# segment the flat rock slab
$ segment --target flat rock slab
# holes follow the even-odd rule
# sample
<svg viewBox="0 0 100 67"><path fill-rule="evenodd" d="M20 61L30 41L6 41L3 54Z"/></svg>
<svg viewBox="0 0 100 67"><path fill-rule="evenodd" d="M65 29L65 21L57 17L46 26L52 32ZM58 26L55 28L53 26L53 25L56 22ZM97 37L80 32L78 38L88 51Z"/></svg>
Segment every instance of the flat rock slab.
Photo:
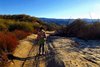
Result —
<svg viewBox="0 0 100 67"><path fill-rule="evenodd" d="M74 39L69 38L54 36L49 36L48 35L47 40L45 44L45 55L38 55L38 47L40 46L36 45L32 45L34 44L32 40L36 37L36 35L34 36L33 34L29 36L25 39L21 41L20 40L20 44L17 48L14 53L14 55L19 57L22 58L26 58L26 59L22 61L20 60L14 60L14 63L16 64L11 63L9 67L100 67L100 52L98 52L100 49L98 48L87 48L81 49L75 46L79 45L73 40Z"/></svg>

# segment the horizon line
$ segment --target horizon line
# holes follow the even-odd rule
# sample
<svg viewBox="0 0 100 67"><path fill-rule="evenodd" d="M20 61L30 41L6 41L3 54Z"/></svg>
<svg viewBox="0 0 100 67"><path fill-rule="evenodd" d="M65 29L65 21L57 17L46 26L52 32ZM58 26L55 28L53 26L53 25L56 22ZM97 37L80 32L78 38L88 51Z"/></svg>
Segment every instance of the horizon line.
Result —
<svg viewBox="0 0 100 67"><path fill-rule="evenodd" d="M90 18L92 17L88 18L90 17L86 18L88 17L81 18L77 17L79 18L71 18L73 17L65 18L59 18L53 17L49 17L37 16L32 15L28 14L22 14L24 13L20 14L0 14L1 15L28 15L32 17L41 18L54 19L100 19L100 18Z"/></svg>

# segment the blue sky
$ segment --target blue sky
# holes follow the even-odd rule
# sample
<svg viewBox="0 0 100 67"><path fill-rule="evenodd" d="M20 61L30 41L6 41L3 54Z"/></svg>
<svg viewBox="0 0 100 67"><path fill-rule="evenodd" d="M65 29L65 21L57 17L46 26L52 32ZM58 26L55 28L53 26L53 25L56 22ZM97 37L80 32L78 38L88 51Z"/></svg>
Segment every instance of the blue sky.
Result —
<svg viewBox="0 0 100 67"><path fill-rule="evenodd" d="M96 19L100 18L100 0L0 0L0 14L27 14L33 16L40 17L55 18L71 18L69 17L74 18L92 18L90 17L94 18L98 18Z"/></svg>

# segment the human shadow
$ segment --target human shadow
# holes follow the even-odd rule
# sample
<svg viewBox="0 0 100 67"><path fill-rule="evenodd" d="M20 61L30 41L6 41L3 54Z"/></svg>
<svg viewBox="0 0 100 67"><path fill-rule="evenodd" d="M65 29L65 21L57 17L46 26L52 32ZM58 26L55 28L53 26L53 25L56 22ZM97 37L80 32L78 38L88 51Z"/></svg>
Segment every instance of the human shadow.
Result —
<svg viewBox="0 0 100 67"><path fill-rule="evenodd" d="M35 57L33 64L34 67L39 67L40 59L42 56L42 55L37 54Z"/></svg>
<svg viewBox="0 0 100 67"><path fill-rule="evenodd" d="M57 52L54 50L55 46L54 47L53 40L57 39L56 38L55 36L55 38L51 38L51 36L48 36L47 39L46 44L47 42L48 49L49 51L46 56L46 67L65 67L64 62L57 56Z"/></svg>
<svg viewBox="0 0 100 67"><path fill-rule="evenodd" d="M33 59L35 59L36 56L28 57L23 58L21 57L15 56L12 54L8 54L7 56L9 60L16 60L23 61Z"/></svg>
<svg viewBox="0 0 100 67"><path fill-rule="evenodd" d="M20 66L23 67L24 67L25 62L28 60L32 60L33 58L34 61L33 66L38 67L39 67L40 56L41 57L43 56L38 54L37 55L29 57L22 58L17 56L15 56L11 54L9 54L8 57L9 61L10 59L12 63L13 62L15 65L14 60L24 61L22 65Z"/></svg>
<svg viewBox="0 0 100 67"><path fill-rule="evenodd" d="M15 58L18 60L24 61L32 59L34 59L33 64L34 67L39 67L40 61L42 59L46 61L46 67L65 67L64 63L56 54L58 53L52 48L56 48L55 47L53 44L53 40L57 39L55 38L57 37L51 38L53 37L49 36L47 38L46 44L48 48L49 52L46 53L46 55L40 55L38 54L32 57L21 58L19 57ZM33 41L33 45L35 41L33 40L34 41L30 40L32 43ZM25 62L24 64L23 62L22 67L24 67ZM44 59L44 57L45 57L45 58Z"/></svg>

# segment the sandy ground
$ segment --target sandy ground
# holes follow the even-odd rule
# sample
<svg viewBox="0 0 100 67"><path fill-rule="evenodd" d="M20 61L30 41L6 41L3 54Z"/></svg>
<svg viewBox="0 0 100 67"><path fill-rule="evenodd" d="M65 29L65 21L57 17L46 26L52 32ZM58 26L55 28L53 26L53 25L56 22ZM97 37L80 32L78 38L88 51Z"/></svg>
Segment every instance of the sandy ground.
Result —
<svg viewBox="0 0 100 67"><path fill-rule="evenodd" d="M56 54L63 62L65 66L66 67L100 67L100 47L96 48L95 47L93 48L85 48L87 47L83 48L79 48L79 46L82 46L77 44L77 46L74 40L73 42L73 40L69 38L59 37L51 37L52 44L54 48L54 51L57 51L54 53L59 53L57 54ZM100 44L99 42L98 46ZM64 66L59 66L62 67Z"/></svg>
<svg viewBox="0 0 100 67"><path fill-rule="evenodd" d="M14 52L14 54L13 55L20 58L21 59L25 58L26 59L28 57L30 50L34 49L33 44L33 42L32 42L36 37L37 36L33 34L29 36L23 40L20 40L20 43ZM21 65L22 65L24 61L20 60L14 60L14 63L11 62L9 66L7 67L21 67Z"/></svg>
<svg viewBox="0 0 100 67"><path fill-rule="evenodd" d="M33 34L29 36L25 39L21 41L20 40L20 44L16 49L14 53L14 56L16 56L20 58L21 59L15 60L14 59L14 63L9 63L11 64L7 67L100 67L100 50L99 46L98 48L82 48L76 47L81 45L77 44L75 41L74 42L72 38L68 38L55 36L48 36L47 40L45 44L45 55L38 55L38 45L35 45L34 42L33 42L36 36L36 35Z"/></svg>

